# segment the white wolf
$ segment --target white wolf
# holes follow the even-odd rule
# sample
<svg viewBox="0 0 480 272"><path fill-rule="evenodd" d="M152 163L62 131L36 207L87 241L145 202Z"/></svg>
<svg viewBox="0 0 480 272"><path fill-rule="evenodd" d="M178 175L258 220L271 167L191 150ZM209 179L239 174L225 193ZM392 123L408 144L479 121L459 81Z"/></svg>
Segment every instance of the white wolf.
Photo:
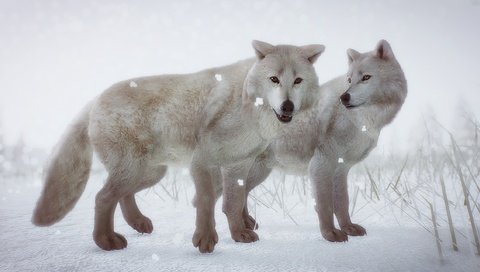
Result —
<svg viewBox="0 0 480 272"><path fill-rule="evenodd" d="M114 231L113 215L118 202L128 224L141 233L150 233L153 229L151 221L140 212L136 204L134 194L157 183L164 175L169 164L190 165L190 171L195 183L197 195L195 203L197 209L196 226L193 243L202 252L212 252L218 240L214 222L215 183L221 182L221 175L238 175L246 180L248 169L242 171L237 168L238 163L251 165L256 157L266 149L283 124L291 121L294 114L305 111L311 106L318 90L318 79L312 65L324 50L324 45L310 45L299 47L287 45L275 46L255 40L253 44L257 57L227 66L205 70L194 74L153 76L124 81L113 85L87 106L66 132L53 154L51 161L47 169L45 186L33 215L33 223L41 226L50 225L62 219L73 207L83 191L89 176L93 150L97 154L109 173L106 183L96 197L95 213L94 240L99 247L106 250L122 249L128 245L126 239Z"/></svg>
<svg viewBox="0 0 480 272"><path fill-rule="evenodd" d="M246 198L250 190L267 178L273 167L291 174L300 175L309 174L312 183L321 232L324 238L330 241L346 241L349 235L365 235L365 228L351 222L348 210L347 176L350 168L365 158L376 145L381 129L393 120L405 100L407 93L407 86L403 71L396 59L388 42L381 40L374 51L362 54L352 49L348 49L349 70L346 76L341 76L321 85L319 102L307 115L284 127L267 151L258 156L243 186L239 186L234 180L224 180L224 211L227 215L231 230L245 227L253 231L256 226L255 221L248 213ZM340 230L334 227L334 213L337 218Z"/></svg>

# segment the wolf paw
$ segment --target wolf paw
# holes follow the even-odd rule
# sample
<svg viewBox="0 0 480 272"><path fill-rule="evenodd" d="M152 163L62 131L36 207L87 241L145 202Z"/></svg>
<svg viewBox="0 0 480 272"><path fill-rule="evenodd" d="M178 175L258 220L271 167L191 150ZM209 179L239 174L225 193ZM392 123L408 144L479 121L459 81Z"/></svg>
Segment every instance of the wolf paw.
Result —
<svg viewBox="0 0 480 272"><path fill-rule="evenodd" d="M117 233L113 232L111 233L94 235L94 240L97 245L104 250L110 251L111 250L118 250L127 247L127 240L121 235Z"/></svg>
<svg viewBox="0 0 480 272"><path fill-rule="evenodd" d="M254 242L259 240L259 238L257 234L252 230L248 229L243 229L245 230L236 231L232 231L231 234L233 240L237 242L248 243Z"/></svg>
<svg viewBox="0 0 480 272"><path fill-rule="evenodd" d="M218 236L215 230L200 231L197 229L194 234L192 240L194 247L198 247L199 251L202 253L209 253L213 252L215 245L218 241Z"/></svg>
<svg viewBox="0 0 480 272"><path fill-rule="evenodd" d="M243 217L243 218L246 228L250 230L254 230L258 229L259 226L256 221L252 216L248 215L247 215Z"/></svg>
<svg viewBox="0 0 480 272"><path fill-rule="evenodd" d="M342 225L341 230L347 234L351 236L362 236L366 235L366 229L361 226L357 224L349 224L351 225L343 226Z"/></svg>
<svg viewBox="0 0 480 272"><path fill-rule="evenodd" d="M343 242L348 241L348 237L346 233L341 230L337 229L332 229L334 230L326 231L322 231L322 236L327 240L331 242Z"/></svg>
<svg viewBox="0 0 480 272"><path fill-rule="evenodd" d="M152 233L153 229L153 225L151 221L148 217L143 216L136 219L129 222L128 222L131 227L140 233L148 233L148 234Z"/></svg>

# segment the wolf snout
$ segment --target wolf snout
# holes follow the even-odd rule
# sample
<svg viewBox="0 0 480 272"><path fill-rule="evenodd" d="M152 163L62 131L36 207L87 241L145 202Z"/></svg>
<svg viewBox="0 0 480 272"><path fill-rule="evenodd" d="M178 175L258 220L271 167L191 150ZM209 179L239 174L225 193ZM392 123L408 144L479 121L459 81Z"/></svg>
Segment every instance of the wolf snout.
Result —
<svg viewBox="0 0 480 272"><path fill-rule="evenodd" d="M348 106L350 105L350 99L351 97L349 93L347 92L343 93L340 97L340 99L343 105Z"/></svg>
<svg viewBox="0 0 480 272"><path fill-rule="evenodd" d="M281 110L283 115L292 116L293 114L294 109L294 105L292 101L288 100L287 100L283 102L280 107Z"/></svg>
<svg viewBox="0 0 480 272"><path fill-rule="evenodd" d="M291 121L293 116L294 106L293 102L289 100L285 100L280 106L280 113L277 113L274 108L274 111L279 121L284 122L282 123L287 123Z"/></svg>

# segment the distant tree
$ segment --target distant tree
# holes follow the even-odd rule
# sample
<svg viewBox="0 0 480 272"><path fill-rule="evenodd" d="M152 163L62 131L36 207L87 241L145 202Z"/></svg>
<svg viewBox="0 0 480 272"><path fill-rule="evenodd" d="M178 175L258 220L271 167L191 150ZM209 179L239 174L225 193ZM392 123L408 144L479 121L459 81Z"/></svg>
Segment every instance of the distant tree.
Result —
<svg viewBox="0 0 480 272"><path fill-rule="evenodd" d="M13 173L16 176L20 176L25 174L26 167L27 165L25 158L26 158L25 149L25 142L23 136L21 136L17 141L13 147L12 149L10 161L11 161Z"/></svg>
<svg viewBox="0 0 480 272"><path fill-rule="evenodd" d="M457 121L454 125L454 133L457 140L461 146L465 147L468 151L472 152L477 153L480 144L479 139L480 129L480 125L479 121L473 112L470 108L465 106L467 104L462 100L460 100L457 107L457 118L453 118Z"/></svg>
<svg viewBox="0 0 480 272"><path fill-rule="evenodd" d="M457 121L454 125L454 129L453 133L459 146L461 153L464 154L463 159L472 164L471 165L469 171L475 176L480 176L480 166L477 162L480 158L480 124L479 119L475 115L471 109L464 105L468 105L462 100L460 100L457 107L456 118L453 118Z"/></svg>
<svg viewBox="0 0 480 272"><path fill-rule="evenodd" d="M5 168L4 164L6 160L5 147L3 132L3 131L0 125L0 176L4 176L5 172Z"/></svg>
<svg viewBox="0 0 480 272"><path fill-rule="evenodd" d="M5 176L5 171L6 171L5 167L6 157L6 149L3 132L2 119L0 114L0 177L3 176Z"/></svg>

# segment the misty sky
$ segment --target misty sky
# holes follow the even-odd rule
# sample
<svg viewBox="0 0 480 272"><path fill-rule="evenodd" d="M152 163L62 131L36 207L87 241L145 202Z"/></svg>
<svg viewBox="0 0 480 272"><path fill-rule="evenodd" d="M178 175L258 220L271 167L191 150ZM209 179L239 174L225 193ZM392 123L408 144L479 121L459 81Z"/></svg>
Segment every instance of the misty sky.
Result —
<svg viewBox="0 0 480 272"><path fill-rule="evenodd" d="M414 128L433 113L448 127L453 127L456 122L452 117L459 107L471 110L479 118L480 79L477 62L480 58L480 0L400 1L359 1L353 0L327 1L231 1L28 1L0 0L0 132L9 143L15 143L20 136L27 144L35 147L50 148L56 143L68 123L85 104L113 83L127 78L153 74L194 72L201 69L228 64L254 55L251 46L251 39L263 40L275 44L279 43L301 45L318 42L326 45L326 50L315 65L321 83L347 71L346 48L353 48L361 52L372 50L379 39L388 40L405 72L409 86L409 93L405 104L396 120L382 133L380 146L412 146L411 142L416 140Z"/></svg>

